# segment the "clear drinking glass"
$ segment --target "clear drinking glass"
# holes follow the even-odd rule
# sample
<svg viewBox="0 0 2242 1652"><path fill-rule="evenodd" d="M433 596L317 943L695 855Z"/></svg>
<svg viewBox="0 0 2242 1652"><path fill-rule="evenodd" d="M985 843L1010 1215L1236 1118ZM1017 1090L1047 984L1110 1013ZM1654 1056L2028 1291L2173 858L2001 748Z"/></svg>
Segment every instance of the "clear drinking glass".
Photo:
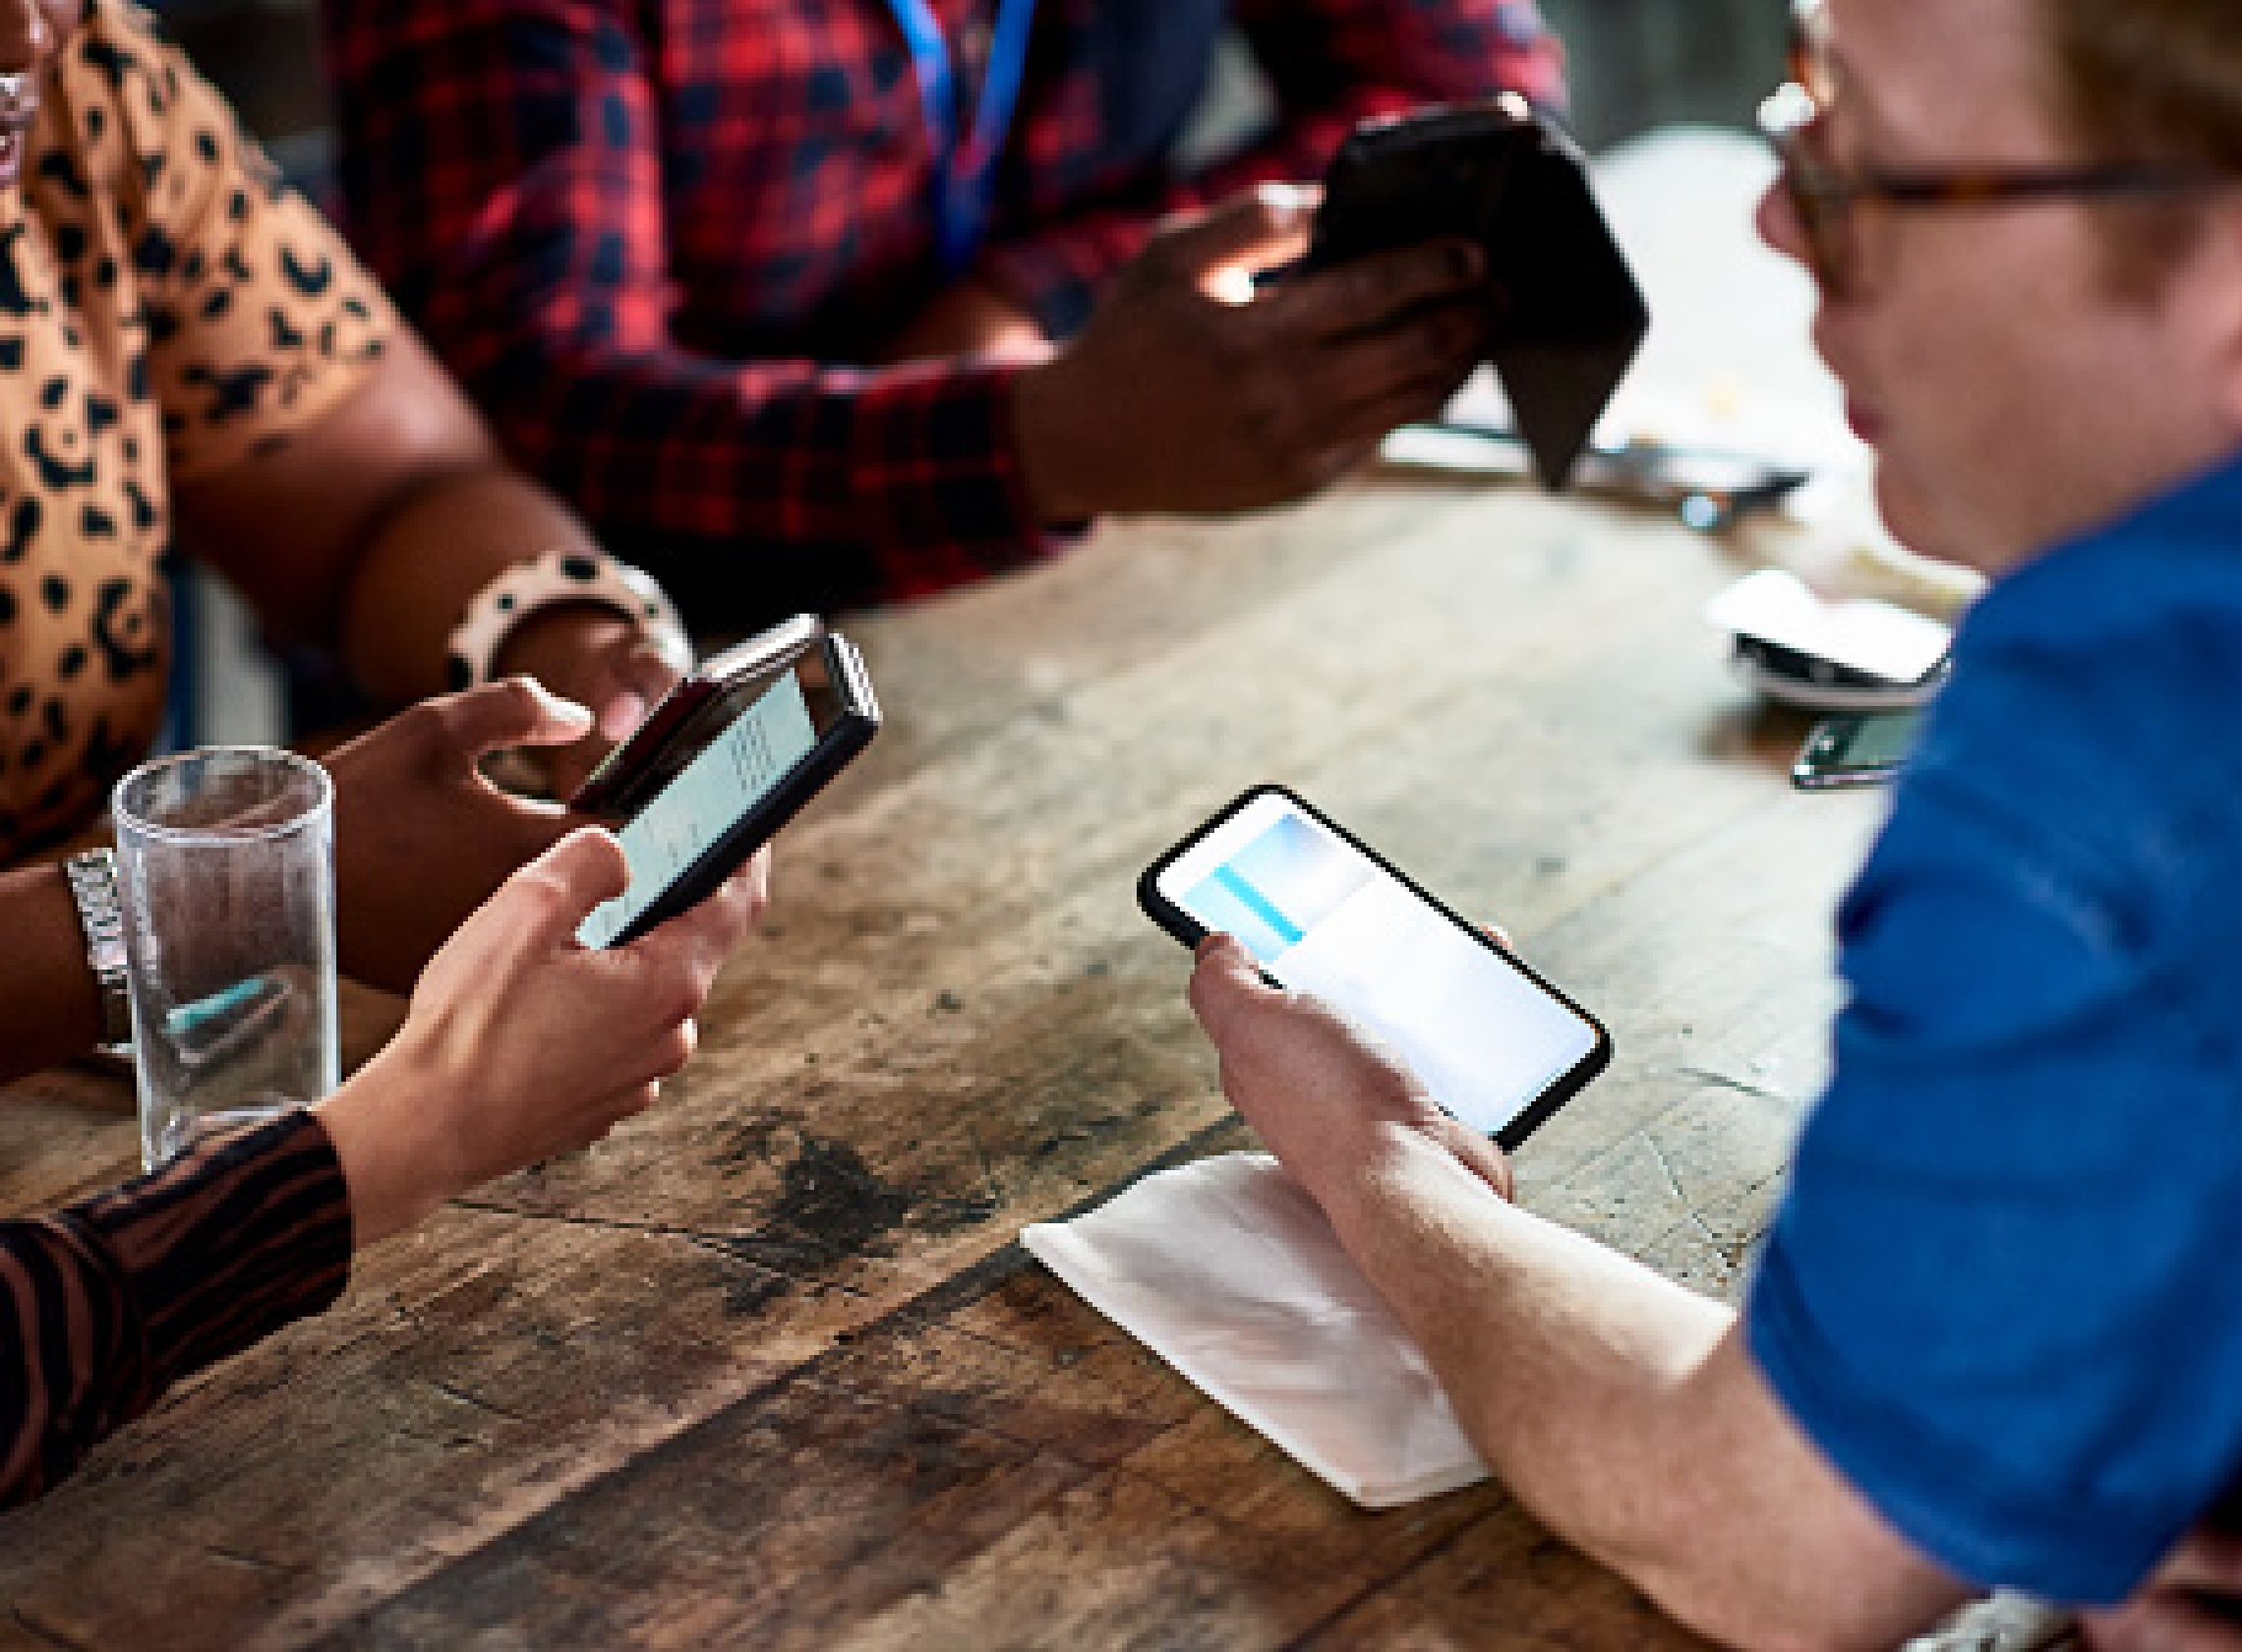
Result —
<svg viewBox="0 0 2242 1652"><path fill-rule="evenodd" d="M112 801L127 945L144 1163L151 1171L208 1131L255 1123L326 1094L338 1082L330 780L321 765L293 753L262 747L221 747L145 763L117 784Z"/></svg>

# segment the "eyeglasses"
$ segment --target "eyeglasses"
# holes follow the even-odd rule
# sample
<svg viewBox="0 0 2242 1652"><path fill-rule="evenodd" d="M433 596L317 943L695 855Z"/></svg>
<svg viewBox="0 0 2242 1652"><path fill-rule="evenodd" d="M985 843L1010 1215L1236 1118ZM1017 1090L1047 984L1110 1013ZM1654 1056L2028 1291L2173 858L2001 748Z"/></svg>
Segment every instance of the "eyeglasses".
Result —
<svg viewBox="0 0 2242 1652"><path fill-rule="evenodd" d="M2229 186L2241 181L2208 169L2141 162L2039 169L1991 167L1903 170L1842 167L1828 155L1826 134L1838 88L1826 13L1820 0L1798 0L1793 9L1792 79L1761 103L1757 123L1781 163L1781 182L1800 227L1811 271L1829 297L1843 300L1860 294L1864 265L1856 208L1980 207L2061 200L2151 200Z"/></svg>

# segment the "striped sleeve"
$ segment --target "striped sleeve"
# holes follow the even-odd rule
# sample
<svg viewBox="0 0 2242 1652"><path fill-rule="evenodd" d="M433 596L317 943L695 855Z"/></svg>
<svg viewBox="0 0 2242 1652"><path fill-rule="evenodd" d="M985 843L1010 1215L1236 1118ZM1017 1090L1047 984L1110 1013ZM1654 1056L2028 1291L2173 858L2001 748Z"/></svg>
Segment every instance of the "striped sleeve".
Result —
<svg viewBox="0 0 2242 1652"><path fill-rule="evenodd" d="M149 1408L173 1383L333 1302L347 1279L352 1231L344 1177L323 1126L309 1111L294 1111L267 1125L205 1142L156 1173L48 1216L0 1222L0 1506L28 1502L63 1479L99 1441Z"/></svg>

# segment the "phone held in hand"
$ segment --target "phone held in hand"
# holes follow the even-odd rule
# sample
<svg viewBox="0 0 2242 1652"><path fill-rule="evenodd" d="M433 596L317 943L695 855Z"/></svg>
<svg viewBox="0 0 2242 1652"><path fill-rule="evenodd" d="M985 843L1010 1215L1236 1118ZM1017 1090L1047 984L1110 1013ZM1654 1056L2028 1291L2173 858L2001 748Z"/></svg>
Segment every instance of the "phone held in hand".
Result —
<svg viewBox="0 0 2242 1652"><path fill-rule="evenodd" d="M1138 901L1150 919L1191 947L1217 929L1237 935L1271 980L1329 1001L1393 1048L1445 1109L1509 1151L1609 1063L1610 1035L1592 1017L1490 937L1428 894L1367 846L1286 788L1265 785L1248 791L1153 862L1138 881Z"/></svg>
<svg viewBox="0 0 2242 1652"><path fill-rule="evenodd" d="M1825 719L1814 727L1801 748L1792 770L1793 785L1802 790L1820 790L1884 784L1896 776L1917 737L1923 709L1909 707L1844 714Z"/></svg>
<svg viewBox="0 0 2242 1652"><path fill-rule="evenodd" d="M1368 255L1453 234L1479 243L1498 311L1489 355L1544 487L1562 490L1646 333L1650 318L1641 291L1593 195L1583 155L1569 138L1513 92L1483 103L1433 107L1363 123L1342 145L1330 166L1304 268L1330 268Z"/></svg>
<svg viewBox="0 0 2242 1652"><path fill-rule="evenodd" d="M705 899L871 741L881 719L861 659L845 638L804 616L713 659L681 680L589 778L570 804L622 820L617 834L630 865L629 888L586 916L577 937L589 948L625 944Z"/></svg>

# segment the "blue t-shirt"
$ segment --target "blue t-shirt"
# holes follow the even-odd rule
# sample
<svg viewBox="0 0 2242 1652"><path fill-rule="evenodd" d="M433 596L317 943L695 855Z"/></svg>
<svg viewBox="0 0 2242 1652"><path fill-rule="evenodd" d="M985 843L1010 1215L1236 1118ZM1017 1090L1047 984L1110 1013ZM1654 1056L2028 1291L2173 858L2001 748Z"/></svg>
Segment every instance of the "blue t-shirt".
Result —
<svg viewBox="0 0 2242 1652"><path fill-rule="evenodd" d="M1837 1023L1834 1079L1808 1124L1745 1311L1751 1353L1795 1418L1856 1488L1912 1541L1961 1577L2083 1603L2128 1595L2242 1467L2242 459L2099 533L2060 548L1997 583L1958 631L1954 674L1895 793L1892 816L1840 914L1841 961L1851 999Z"/></svg>

